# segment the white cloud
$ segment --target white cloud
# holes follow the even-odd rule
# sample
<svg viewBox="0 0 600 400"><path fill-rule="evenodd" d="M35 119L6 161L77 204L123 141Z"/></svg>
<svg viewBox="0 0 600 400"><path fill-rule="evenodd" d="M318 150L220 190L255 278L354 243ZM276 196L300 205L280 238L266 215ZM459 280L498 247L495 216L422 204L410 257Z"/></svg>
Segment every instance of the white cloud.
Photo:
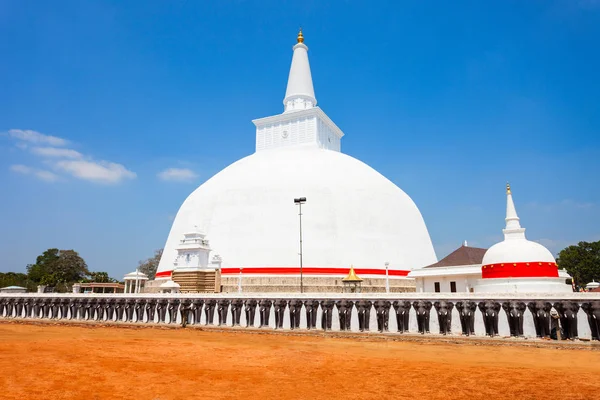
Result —
<svg viewBox="0 0 600 400"><path fill-rule="evenodd" d="M8 135L18 140L35 144L44 144L52 146L64 146L68 144L68 141L62 138L57 137L49 135L45 135L36 131L29 130L12 129L8 131Z"/></svg>
<svg viewBox="0 0 600 400"><path fill-rule="evenodd" d="M197 178L198 176L196 173L189 169L185 168L169 168L157 174L158 178L165 181L189 182Z"/></svg>
<svg viewBox="0 0 600 400"><path fill-rule="evenodd" d="M126 169L123 165L106 161L97 161L99 162L80 160L64 160L56 162L55 166L61 170L77 178L84 180L101 183L106 183L110 184L114 183L118 183L126 179L133 179L137 176L135 173Z"/></svg>
<svg viewBox="0 0 600 400"><path fill-rule="evenodd" d="M19 164L10 166L10 170L14 172L19 173L26 175L31 175L36 177L41 180L48 182L54 182L59 180L60 178L59 176L50 171L38 169Z"/></svg>
<svg viewBox="0 0 600 400"><path fill-rule="evenodd" d="M48 147L31 147L31 152L37 155L48 157L64 158L75 159L79 159L84 158L82 154L74 150L66 148Z"/></svg>

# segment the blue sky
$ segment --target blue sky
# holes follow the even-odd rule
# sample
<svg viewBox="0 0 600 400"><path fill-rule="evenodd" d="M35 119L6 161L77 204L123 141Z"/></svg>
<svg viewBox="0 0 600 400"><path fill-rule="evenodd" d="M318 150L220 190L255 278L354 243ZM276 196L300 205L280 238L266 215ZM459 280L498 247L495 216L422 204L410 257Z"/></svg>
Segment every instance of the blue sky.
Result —
<svg viewBox="0 0 600 400"><path fill-rule="evenodd" d="M280 113L297 29L303 26L319 105L345 131L341 150L371 165L407 192L420 207L440 259L467 239L472 246L489 246L500 239L505 209L504 184L510 180L518 211L529 238L547 245L554 252L581 240L600 240L600 1L595 0L326 2L318 1L92 1L33 2L8 0L0 1L0 250L3 254L0 271L21 271L49 246L79 251L92 270L104 270L119 278L165 243L173 216L190 191L229 164L254 151L253 119Z"/></svg>

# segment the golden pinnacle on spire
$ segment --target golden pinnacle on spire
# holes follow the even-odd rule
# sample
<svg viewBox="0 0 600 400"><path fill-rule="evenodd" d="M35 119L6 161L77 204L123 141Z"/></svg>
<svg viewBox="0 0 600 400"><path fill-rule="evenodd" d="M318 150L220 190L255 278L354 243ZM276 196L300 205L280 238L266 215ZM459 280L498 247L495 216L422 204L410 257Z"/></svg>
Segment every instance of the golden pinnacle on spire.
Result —
<svg viewBox="0 0 600 400"><path fill-rule="evenodd" d="M506 187L506 191L507 195L510 194L511 194L511 188L509 183L507 181Z"/></svg>
<svg viewBox="0 0 600 400"><path fill-rule="evenodd" d="M303 43L304 41L303 33L302 32L302 28L300 28L299 31L297 38L297 42L299 43Z"/></svg>
<svg viewBox="0 0 600 400"><path fill-rule="evenodd" d="M341 280L344 282L359 282L363 280L363 279L357 276L352 265L351 266L348 275L344 278Z"/></svg>

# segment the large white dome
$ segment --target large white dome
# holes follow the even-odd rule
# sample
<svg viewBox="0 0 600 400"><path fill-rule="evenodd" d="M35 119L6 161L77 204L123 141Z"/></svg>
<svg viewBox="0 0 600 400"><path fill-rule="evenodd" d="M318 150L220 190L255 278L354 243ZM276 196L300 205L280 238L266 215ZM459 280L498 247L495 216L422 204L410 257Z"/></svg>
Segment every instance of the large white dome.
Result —
<svg viewBox="0 0 600 400"><path fill-rule="evenodd" d="M505 263L542 262L549 262L554 264L555 260L550 251L541 244L524 239L508 239L494 245L488 249L483 258L482 264L485 265Z"/></svg>
<svg viewBox="0 0 600 400"><path fill-rule="evenodd" d="M383 268L384 262L390 262L389 270L403 270L423 267L437 261L425 223L417 207L406 193L369 166L345 154L311 145L301 145L284 148L261 151L233 163L200 186L187 198L179 210L172 226L159 267L159 272L172 270L177 253L175 249L184 234L197 228L204 232L214 252L223 258L223 267L298 267L299 223L298 209L293 200L298 197L306 197L308 201L302 206L303 257L304 267L330 267Z"/></svg>

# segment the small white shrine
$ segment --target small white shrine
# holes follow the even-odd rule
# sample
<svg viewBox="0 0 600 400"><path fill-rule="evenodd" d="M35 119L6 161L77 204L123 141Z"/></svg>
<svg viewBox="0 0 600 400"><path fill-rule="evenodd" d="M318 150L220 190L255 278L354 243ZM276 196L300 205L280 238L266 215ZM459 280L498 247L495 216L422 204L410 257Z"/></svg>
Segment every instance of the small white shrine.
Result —
<svg viewBox="0 0 600 400"><path fill-rule="evenodd" d="M143 273L136 269L136 271L126 274L124 277L125 286L124 293L142 293L146 283L149 279L147 275Z"/></svg>

